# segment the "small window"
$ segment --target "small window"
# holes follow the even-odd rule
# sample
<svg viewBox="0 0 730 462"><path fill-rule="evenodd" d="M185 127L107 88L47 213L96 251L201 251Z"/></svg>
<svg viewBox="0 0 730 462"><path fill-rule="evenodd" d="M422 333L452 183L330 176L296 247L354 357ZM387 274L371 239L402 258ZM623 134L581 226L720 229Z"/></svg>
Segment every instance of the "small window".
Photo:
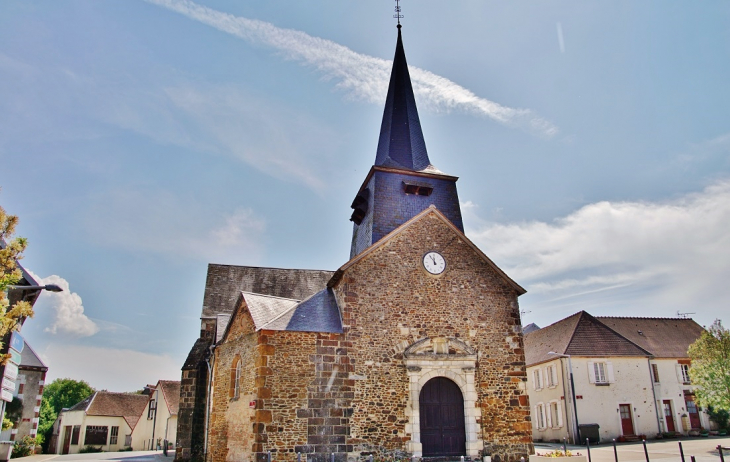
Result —
<svg viewBox="0 0 730 462"><path fill-rule="evenodd" d="M117 426L111 426L111 431L109 443L111 445L116 445L118 441L118 437L119 427Z"/></svg>
<svg viewBox="0 0 730 462"><path fill-rule="evenodd" d="M542 379L542 374L540 370L541 369L534 369L533 374L534 386L535 390L540 390L543 388Z"/></svg>
<svg viewBox="0 0 730 462"><path fill-rule="evenodd" d="M652 375L654 383L660 383L658 368L658 366L656 363L652 363L651 366L652 371Z"/></svg>
<svg viewBox="0 0 730 462"><path fill-rule="evenodd" d="M108 427L106 426L86 426L86 431L85 436L84 445L107 445Z"/></svg>
<svg viewBox="0 0 730 462"><path fill-rule="evenodd" d="M149 403L148 414L147 419L151 421L154 417L156 409L156 401L155 399L151 399Z"/></svg>
<svg viewBox="0 0 730 462"><path fill-rule="evenodd" d="M563 426L562 411L562 405L556 401L550 402L550 416L551 424L552 428L560 428Z"/></svg>
<svg viewBox="0 0 730 462"><path fill-rule="evenodd" d="M78 445L79 444L80 430L81 426L76 424L73 428L71 440L70 444L74 445Z"/></svg>
<svg viewBox="0 0 730 462"><path fill-rule="evenodd" d="M689 372L690 366L686 364L680 364L680 368L683 384L687 384L691 383L690 376Z"/></svg>
<svg viewBox="0 0 730 462"><path fill-rule="evenodd" d="M547 383L548 387L553 388L557 386L557 382L556 369L554 365L551 365L546 368L547 378Z"/></svg>
<svg viewBox="0 0 730 462"><path fill-rule="evenodd" d="M131 447L132 443L132 435L130 434L126 435L125 436L125 447Z"/></svg>
<svg viewBox="0 0 730 462"><path fill-rule="evenodd" d="M606 368L606 363L602 362L595 362L594 365L595 383L608 383Z"/></svg>
<svg viewBox="0 0 730 462"><path fill-rule="evenodd" d="M423 185L403 182L404 188L404 192L411 195L430 196L433 190L433 187L428 185Z"/></svg>
<svg viewBox="0 0 730 462"><path fill-rule="evenodd" d="M542 430L546 428L546 423L545 408L543 403L538 403L535 408L536 420L537 429Z"/></svg>
<svg viewBox="0 0 730 462"><path fill-rule="evenodd" d="M229 397L235 399L239 398L240 394L240 384L242 369L242 362L239 356L235 357L231 370L231 381L230 386Z"/></svg>

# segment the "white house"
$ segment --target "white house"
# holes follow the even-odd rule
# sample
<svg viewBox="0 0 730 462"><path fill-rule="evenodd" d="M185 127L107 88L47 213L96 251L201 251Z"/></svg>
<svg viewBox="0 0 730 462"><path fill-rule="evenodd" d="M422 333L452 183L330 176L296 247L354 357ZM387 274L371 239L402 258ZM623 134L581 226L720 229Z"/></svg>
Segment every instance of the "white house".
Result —
<svg viewBox="0 0 730 462"><path fill-rule="evenodd" d="M169 448L174 448L176 443L177 421L180 393L180 381L170 381L160 380L150 392L147 402L132 433L132 449L137 450L144 450L161 449L166 440Z"/></svg>
<svg viewBox="0 0 730 462"><path fill-rule="evenodd" d="M689 382L687 348L703 331L692 319L628 318L594 317L585 312L580 312L553 324L525 335L525 349L528 378L528 391L532 408L533 440L562 440L565 436L574 441L578 425L582 427L581 442L589 431L584 424L598 424L600 441L622 437L634 439L641 435L651 436L668 431L684 433L710 425L707 417L694 406L694 392ZM570 364L572 368L574 394L571 389Z"/></svg>
<svg viewBox="0 0 730 462"><path fill-rule="evenodd" d="M78 453L80 449L86 446L94 446L108 452L132 446L132 433L148 401L148 396L139 394L98 391L87 398L70 408L61 411L58 421L58 429L59 435L55 448L51 448L56 454L71 454Z"/></svg>

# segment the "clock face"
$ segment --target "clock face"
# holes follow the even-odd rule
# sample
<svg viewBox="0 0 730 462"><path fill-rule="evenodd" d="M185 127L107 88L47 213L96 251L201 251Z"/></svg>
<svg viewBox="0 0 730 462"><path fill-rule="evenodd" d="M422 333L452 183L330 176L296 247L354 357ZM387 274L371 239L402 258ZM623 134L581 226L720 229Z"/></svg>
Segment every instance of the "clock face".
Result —
<svg viewBox="0 0 730 462"><path fill-rule="evenodd" d="M444 257L440 254L436 252L429 252L424 255L423 260L423 264L425 269L430 273L435 275L443 273L446 267L446 263Z"/></svg>

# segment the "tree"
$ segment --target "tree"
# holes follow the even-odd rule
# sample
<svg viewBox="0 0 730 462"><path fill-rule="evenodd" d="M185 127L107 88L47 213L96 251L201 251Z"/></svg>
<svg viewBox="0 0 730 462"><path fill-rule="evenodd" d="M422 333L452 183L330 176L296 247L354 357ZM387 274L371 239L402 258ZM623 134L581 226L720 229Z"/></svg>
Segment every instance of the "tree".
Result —
<svg viewBox="0 0 730 462"><path fill-rule="evenodd" d="M718 409L730 410L730 331L722 326L721 322L718 318L689 348L688 353L693 365L689 372L693 384L697 385L695 392L698 401L701 406L712 406Z"/></svg>
<svg viewBox="0 0 730 462"><path fill-rule="evenodd" d="M21 300L10 307L7 295L8 286L16 283L21 280L22 274L16 262L22 258L22 253L27 245L27 239L20 237L13 237L18 220L17 216L6 214L4 209L0 206L0 339L4 339L12 330L18 330L23 319L33 316L32 304ZM7 360L7 356L1 359L3 364Z"/></svg>
<svg viewBox="0 0 730 462"><path fill-rule="evenodd" d="M60 412L64 408L69 408L88 397L95 391L87 382L65 378L63 379L57 379L44 387L39 416L38 434L43 436L44 452L47 452L47 446L50 441L52 427Z"/></svg>

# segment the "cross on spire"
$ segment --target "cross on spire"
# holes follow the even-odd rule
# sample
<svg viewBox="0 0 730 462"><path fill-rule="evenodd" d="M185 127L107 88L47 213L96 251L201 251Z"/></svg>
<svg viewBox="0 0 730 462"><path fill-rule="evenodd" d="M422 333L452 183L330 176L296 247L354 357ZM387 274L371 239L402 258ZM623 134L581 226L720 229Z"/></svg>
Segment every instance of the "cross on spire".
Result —
<svg viewBox="0 0 730 462"><path fill-rule="evenodd" d="M396 14L392 16L395 18L397 18L398 23L398 27L400 27L400 19L404 17L403 16L401 13L401 8L399 5L399 0L395 0L396 4L395 9L394 9Z"/></svg>

